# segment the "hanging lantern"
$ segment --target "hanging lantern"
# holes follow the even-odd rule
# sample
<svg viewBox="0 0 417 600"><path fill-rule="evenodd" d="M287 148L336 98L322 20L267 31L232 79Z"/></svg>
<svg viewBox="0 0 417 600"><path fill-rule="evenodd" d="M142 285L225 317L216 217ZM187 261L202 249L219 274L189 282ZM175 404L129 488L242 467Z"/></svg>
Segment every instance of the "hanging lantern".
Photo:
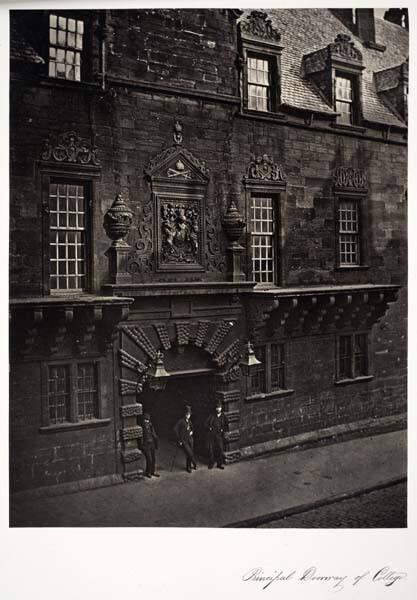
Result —
<svg viewBox="0 0 417 600"><path fill-rule="evenodd" d="M162 391L165 389L168 377L170 377L169 373L165 369L163 361L163 356L162 351L158 350L155 362L148 372L148 381L150 389L158 391Z"/></svg>
<svg viewBox="0 0 417 600"><path fill-rule="evenodd" d="M250 341L247 341L245 345L242 359L240 365L243 375L250 376L254 374L262 363L257 359L252 345Z"/></svg>

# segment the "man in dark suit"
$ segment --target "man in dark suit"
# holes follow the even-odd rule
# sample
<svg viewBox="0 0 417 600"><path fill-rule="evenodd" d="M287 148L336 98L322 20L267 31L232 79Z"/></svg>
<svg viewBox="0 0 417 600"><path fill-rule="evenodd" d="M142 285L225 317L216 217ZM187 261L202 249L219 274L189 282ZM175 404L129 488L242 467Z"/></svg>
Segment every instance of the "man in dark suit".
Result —
<svg viewBox="0 0 417 600"><path fill-rule="evenodd" d="M191 420L191 406L185 406L184 417L178 420L174 428L178 442L184 452L186 459L186 469L188 473L191 473L191 466L197 470L197 466L194 453L193 426Z"/></svg>
<svg viewBox="0 0 417 600"><path fill-rule="evenodd" d="M228 424L225 416L222 412L222 407L221 403L217 403L215 409L215 413L210 415L206 421L208 452L208 468L212 469L215 461L217 463L217 468L224 470L224 434L227 429Z"/></svg>
<svg viewBox="0 0 417 600"><path fill-rule="evenodd" d="M143 430L141 448L144 454L146 461L146 465L145 476L149 478L153 477L159 477L160 475L156 471L156 462L155 451L158 447L158 439L155 430L148 413L144 413L143 418L143 423L142 428Z"/></svg>

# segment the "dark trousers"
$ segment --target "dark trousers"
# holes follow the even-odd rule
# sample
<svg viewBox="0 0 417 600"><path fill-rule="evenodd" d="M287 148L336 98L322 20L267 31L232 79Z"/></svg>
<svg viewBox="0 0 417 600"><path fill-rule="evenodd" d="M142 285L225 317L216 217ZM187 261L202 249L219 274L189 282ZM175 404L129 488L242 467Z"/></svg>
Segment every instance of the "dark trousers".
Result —
<svg viewBox="0 0 417 600"><path fill-rule="evenodd" d="M215 436L211 435L208 440L208 458L209 466L213 466L214 462L217 462L218 467L219 466L223 465L224 461L224 457L223 453L224 451L223 438L219 436Z"/></svg>
<svg viewBox="0 0 417 600"><path fill-rule="evenodd" d="M193 450L193 445L189 443L185 442L183 442L181 448L183 449L186 459L186 469L190 469L192 465L196 466L196 461Z"/></svg>
<svg viewBox="0 0 417 600"><path fill-rule="evenodd" d="M148 448L143 448L143 452L146 460L146 475L153 474L155 473L155 465L156 461L155 456L155 448L153 447L146 447Z"/></svg>

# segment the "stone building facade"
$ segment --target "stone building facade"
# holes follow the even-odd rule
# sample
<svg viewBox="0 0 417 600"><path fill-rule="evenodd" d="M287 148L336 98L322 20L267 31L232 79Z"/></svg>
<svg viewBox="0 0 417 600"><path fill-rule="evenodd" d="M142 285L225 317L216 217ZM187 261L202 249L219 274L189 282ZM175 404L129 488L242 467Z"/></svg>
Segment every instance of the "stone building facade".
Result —
<svg viewBox="0 0 417 600"><path fill-rule="evenodd" d="M16 491L59 484L93 485L142 478L141 415L149 410L162 437L168 437L185 403L193 406L198 452L204 455L203 423L215 401L222 401L228 421L226 456L229 461L308 440L330 437L340 433L404 425L406 409L406 254L408 32L403 23L373 18L373 10L150 10L16 11L11 13L10 395L11 489Z"/></svg>

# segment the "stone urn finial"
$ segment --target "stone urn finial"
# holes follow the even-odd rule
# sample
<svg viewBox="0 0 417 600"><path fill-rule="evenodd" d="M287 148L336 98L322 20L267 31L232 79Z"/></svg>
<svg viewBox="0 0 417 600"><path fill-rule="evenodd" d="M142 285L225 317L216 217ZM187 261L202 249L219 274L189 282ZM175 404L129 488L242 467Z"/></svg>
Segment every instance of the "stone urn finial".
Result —
<svg viewBox="0 0 417 600"><path fill-rule="evenodd" d="M222 223L223 228L229 241L233 244L237 244L246 225L234 201L231 200L227 211L223 218Z"/></svg>
<svg viewBox="0 0 417 600"><path fill-rule="evenodd" d="M107 211L104 216L103 226L107 235L113 242L113 246L123 246L127 244L124 238L126 238L129 232L133 218L133 213L127 205L120 193L118 193L111 207Z"/></svg>
<svg viewBox="0 0 417 600"><path fill-rule="evenodd" d="M173 137L174 143L174 145L178 146L182 144L183 137L182 130L183 132L183 127L181 123L176 118L173 129L174 131Z"/></svg>

